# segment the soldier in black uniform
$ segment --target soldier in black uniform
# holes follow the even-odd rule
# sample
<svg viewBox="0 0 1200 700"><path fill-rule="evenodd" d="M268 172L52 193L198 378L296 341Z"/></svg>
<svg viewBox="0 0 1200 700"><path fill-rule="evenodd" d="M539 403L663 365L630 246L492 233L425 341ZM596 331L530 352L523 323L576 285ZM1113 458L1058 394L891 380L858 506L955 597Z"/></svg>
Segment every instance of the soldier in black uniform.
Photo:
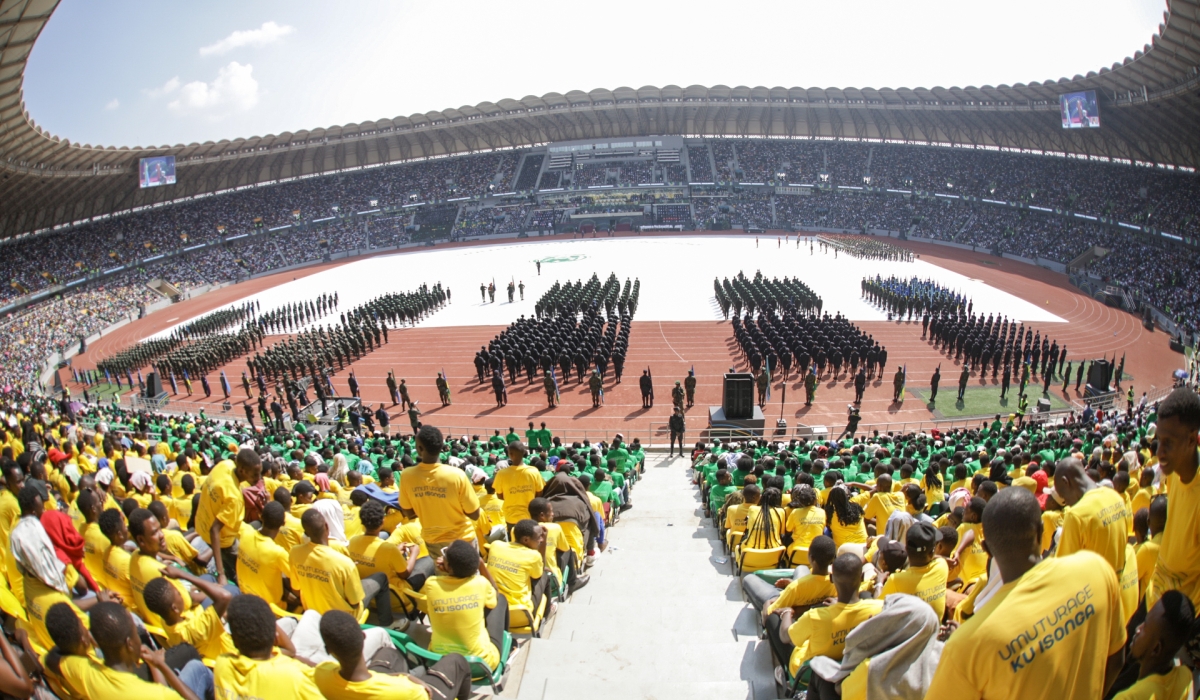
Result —
<svg viewBox="0 0 1200 700"><path fill-rule="evenodd" d="M855 404L861 404L867 381L865 369L860 369L856 375L854 380L855 392Z"/></svg>
<svg viewBox="0 0 1200 700"><path fill-rule="evenodd" d="M652 408L653 404L653 391L652 380L648 369L643 371L642 375L639 379L639 384L643 408Z"/></svg>
<svg viewBox="0 0 1200 700"><path fill-rule="evenodd" d="M941 376L940 373L940 363L935 370L931 378L931 386L930 403L935 403Z"/></svg>
<svg viewBox="0 0 1200 700"><path fill-rule="evenodd" d="M695 392L697 381L693 370L689 370L688 376L684 379L684 387L686 394L687 408L690 408L694 406Z"/></svg>

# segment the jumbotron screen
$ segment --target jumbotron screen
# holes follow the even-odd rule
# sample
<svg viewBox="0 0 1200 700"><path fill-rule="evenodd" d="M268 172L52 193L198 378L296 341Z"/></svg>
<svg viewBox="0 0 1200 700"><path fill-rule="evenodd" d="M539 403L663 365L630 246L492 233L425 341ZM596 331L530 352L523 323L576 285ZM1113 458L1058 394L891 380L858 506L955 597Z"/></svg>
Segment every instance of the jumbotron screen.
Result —
<svg viewBox="0 0 1200 700"><path fill-rule="evenodd" d="M1085 91L1060 95L1060 109L1063 129L1094 128L1100 127L1100 116L1095 91Z"/></svg>
<svg viewBox="0 0 1200 700"><path fill-rule="evenodd" d="M139 188L148 188L166 185L172 185L176 183L175 156L161 156L140 159L139 172Z"/></svg>

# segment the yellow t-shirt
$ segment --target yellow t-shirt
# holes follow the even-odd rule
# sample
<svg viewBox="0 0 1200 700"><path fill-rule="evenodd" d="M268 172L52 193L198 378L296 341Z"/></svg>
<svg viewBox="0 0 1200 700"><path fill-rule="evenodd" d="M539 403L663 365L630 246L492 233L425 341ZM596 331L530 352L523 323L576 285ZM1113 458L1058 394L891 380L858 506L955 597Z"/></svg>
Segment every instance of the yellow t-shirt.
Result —
<svg viewBox="0 0 1200 700"><path fill-rule="evenodd" d="M568 552L571 548L560 524L551 522L544 522L540 525L546 530L546 548L545 565L555 576L558 581L562 583L563 575L557 561L557 551Z"/></svg>
<svg viewBox="0 0 1200 700"><path fill-rule="evenodd" d="M240 537L237 558L237 574L238 584L243 593L257 596L277 607L283 606L283 578L290 576L289 552L272 540L250 527L245 526Z"/></svg>
<svg viewBox="0 0 1200 700"><path fill-rule="evenodd" d="M217 659L214 669L214 696L222 700L241 700L277 698L292 700L323 700L323 696L313 680L314 670L296 659L277 652L268 660L257 660L239 655L223 655Z"/></svg>
<svg viewBox="0 0 1200 700"><path fill-rule="evenodd" d="M419 464L401 471L399 504L403 508L415 511L422 524L424 538L427 542L442 543L460 539L470 541L474 538L474 525L466 515L479 509L478 499L468 479L462 470L441 464Z"/></svg>
<svg viewBox="0 0 1200 700"><path fill-rule="evenodd" d="M759 506L745 503L741 503L726 510L726 521L725 526L727 530L735 532L744 532L747 526L749 517L758 511Z"/></svg>
<svg viewBox="0 0 1200 700"><path fill-rule="evenodd" d="M210 607L199 613L183 619L178 624L162 627L167 635L168 646L174 646L186 642L194 646L203 658L214 661L223 654L237 654L237 650L214 607Z"/></svg>
<svg viewBox="0 0 1200 700"><path fill-rule="evenodd" d="M479 500L481 509L481 515L480 520L485 522L489 532L491 528L505 523L505 518L504 501L493 494L487 494L486 492L477 496ZM388 527L385 520L385 528Z"/></svg>
<svg viewBox="0 0 1200 700"><path fill-rule="evenodd" d="M1062 525L1064 514L1063 510L1047 510L1042 513L1041 518L1043 526L1043 533L1041 543L1041 548L1042 552L1048 551L1053 544L1053 538L1058 528Z"/></svg>
<svg viewBox="0 0 1200 700"><path fill-rule="evenodd" d="M818 604L830 597L836 597L836 590L828 575L822 576L809 574L798 579L791 581L778 598L771 602L766 610L768 614L773 613L786 608L805 607Z"/></svg>
<svg viewBox="0 0 1200 700"><path fill-rule="evenodd" d="M130 578L130 554L120 547L110 545L105 549L103 567L104 575L108 589L119 594L126 608L136 611L136 602L133 596Z"/></svg>
<svg viewBox="0 0 1200 700"><path fill-rule="evenodd" d="M824 532L826 517L824 510L816 506L812 506L805 508L798 508L792 509L788 516L785 526L786 531L792 535L792 542L789 546L789 551L795 551L799 549L807 549L813 539Z"/></svg>
<svg viewBox="0 0 1200 700"><path fill-rule="evenodd" d="M544 487L545 483L539 471L530 465L523 464L518 466L510 466L500 470L495 474L493 485L496 496L503 500L503 511L506 524L515 524L521 520L530 518L528 504Z"/></svg>
<svg viewBox="0 0 1200 700"><path fill-rule="evenodd" d="M898 572L889 575L884 585L882 593L884 597L896 593L910 594L920 598L931 605L940 620L945 611L946 599L946 586L948 574L948 567L946 561L936 557L928 564L921 567L910 566Z"/></svg>
<svg viewBox="0 0 1200 700"><path fill-rule="evenodd" d="M1063 520L1063 527L1056 555L1061 557L1083 550L1094 551L1106 560L1118 576L1124 570L1128 533L1130 529L1129 517L1123 497L1111 489L1100 487L1088 491L1077 503L1066 510Z"/></svg>
<svg viewBox="0 0 1200 700"><path fill-rule="evenodd" d="M865 544L868 539L864 518L860 517L857 522L849 525L844 524L835 513L830 519L830 527L835 546L840 547L844 544L850 543L859 544Z"/></svg>
<svg viewBox="0 0 1200 700"><path fill-rule="evenodd" d="M129 576L130 586L133 596L134 611L146 622L154 626L163 627L164 623L161 617L153 613L146 607L143 594L146 584L153 579L162 577L162 571L166 565L154 558L135 551L129 558ZM190 609L193 604L188 589L181 581L171 580L172 585L176 588L182 599L185 609Z"/></svg>
<svg viewBox="0 0 1200 700"><path fill-rule="evenodd" d="M353 682L345 680L340 674L340 665L335 661L327 661L314 668L313 678L317 687L327 700L426 700L428 696L424 688L411 681L406 675L389 675L371 672L369 680Z"/></svg>
<svg viewBox="0 0 1200 700"><path fill-rule="evenodd" d="M952 634L945 647L925 700L963 700L975 698L1100 698L1103 694L1103 680L1107 657L1121 649L1126 639L1119 583L1111 567L1098 565L1104 558L1087 550L1071 556L1045 559L1014 582L1007 583L996 592L991 601Z"/></svg>
<svg viewBox="0 0 1200 700"><path fill-rule="evenodd" d="M1139 574L1136 551L1133 545L1126 544L1125 569L1119 573L1123 610L1125 622L1128 623L1136 611L1140 600L1138 594L1139 588L1138 584Z"/></svg>
<svg viewBox="0 0 1200 700"><path fill-rule="evenodd" d="M223 525L221 532L219 545L222 549L232 547L238 537L245 513L243 495L235 474L235 464L229 460L222 460L211 470L201 490L195 524L196 531L207 544L214 546L210 540L210 531L214 523L219 520Z"/></svg>
<svg viewBox="0 0 1200 700"><path fill-rule="evenodd" d="M747 524L746 535L742 542L741 547L756 549L770 549L781 545L785 519L783 508L770 508L765 516L760 506L756 506ZM766 531L769 526L770 532L769 538ZM769 516L770 522L766 521Z"/></svg>
<svg viewBox="0 0 1200 700"><path fill-rule="evenodd" d="M79 610L70 597L55 589L51 588L35 577L24 576L24 590L26 601L25 607L31 632L30 641L42 650L48 650L55 646L46 628L45 617L50 607L60 602L64 602L70 605L85 626L89 625L87 615Z"/></svg>
<svg viewBox="0 0 1200 700"><path fill-rule="evenodd" d="M181 696L169 687L146 681L132 673L114 670L88 657L71 655L62 657L59 667L60 676L66 688L78 697L94 700L103 700L121 698L144 700L181 700Z"/></svg>
<svg viewBox="0 0 1200 700"><path fill-rule="evenodd" d="M468 578L456 578L442 575L429 578L421 590L426 599L432 634L429 649L438 654L454 653L477 656L494 669L499 662L499 652L490 639L485 626L485 611L496 606L498 599L496 589L482 576L474 575Z"/></svg>
<svg viewBox="0 0 1200 700"><path fill-rule="evenodd" d="M1187 667L1178 665L1169 672L1163 675L1153 674L1139 680L1132 686L1114 695L1114 700L1191 700L1193 686L1191 673Z"/></svg>
<svg viewBox="0 0 1200 700"><path fill-rule="evenodd" d="M170 517L176 520L180 527L186 529L192 514L192 496L183 496L181 488L179 497L170 499L163 499L168 508L168 513Z"/></svg>
<svg viewBox="0 0 1200 700"><path fill-rule="evenodd" d="M304 542L304 536L302 524L298 517L289 512L285 512L285 518L284 525L279 531L274 541L283 548L288 551Z"/></svg>
<svg viewBox="0 0 1200 700"><path fill-rule="evenodd" d="M350 558L356 566L359 577L364 578L376 573L386 573L391 588L402 593L412 589L405 580L398 575L407 570L407 560L402 551L394 542L363 534L351 538L347 547Z"/></svg>
<svg viewBox="0 0 1200 700"><path fill-rule="evenodd" d="M874 519L877 524L886 524L888 518L892 512L903 509L906 502L903 492L890 492L888 493L876 493L871 496L864 510L863 519Z"/></svg>
<svg viewBox="0 0 1200 700"><path fill-rule="evenodd" d="M403 524L395 529L388 540L393 540L397 543L405 543L416 544L419 548L419 557L429 556L423 535L420 520L413 520Z"/></svg>
<svg viewBox="0 0 1200 700"><path fill-rule="evenodd" d="M167 529L162 531L166 542L166 546L169 553L184 563L193 574L201 575L204 573L199 566L193 563L199 552L179 530Z"/></svg>
<svg viewBox="0 0 1200 700"><path fill-rule="evenodd" d="M1147 594L1146 605L1149 610L1166 590L1179 590L1190 598L1194 605L1200 606L1200 556L1196 556L1200 548L1200 527L1196 527L1200 519L1200 475L1195 476L1190 484L1184 484L1177 474L1171 474L1166 481L1169 493L1168 518L1162 535L1158 558Z"/></svg>
<svg viewBox="0 0 1200 700"><path fill-rule="evenodd" d="M95 580L97 584L103 588L110 588L104 573L105 553L111 544L108 538L101 532L98 523L91 523L86 525L82 534L84 541L84 563Z"/></svg>
<svg viewBox="0 0 1200 700"><path fill-rule="evenodd" d="M838 603L830 606L810 609L789 626L788 634L795 647L789 662L790 673L794 675L805 662L817 656L826 656L836 661L840 661L844 652L846 635L856 627L882 610L883 602L879 600L864 599L852 604Z"/></svg>
<svg viewBox="0 0 1200 700"><path fill-rule="evenodd" d="M957 529L960 544L967 531L974 531L974 540L970 546L964 549L959 559L959 576L965 584L987 573L987 555L983 548L983 528L981 523L967 523L963 522Z"/></svg>
<svg viewBox="0 0 1200 700"><path fill-rule="evenodd" d="M532 612L532 580L540 578L544 570L543 558L539 552L519 544L498 541L491 544L487 561L487 565L500 591L508 600L511 608L522 608Z"/></svg>
<svg viewBox="0 0 1200 700"><path fill-rule="evenodd" d="M309 542L293 549L289 555L290 580L293 587L299 589L304 607L324 613L330 610L341 610L356 616L360 613L364 594L356 567L351 559L328 546Z"/></svg>
<svg viewBox="0 0 1200 700"><path fill-rule="evenodd" d="M1149 584L1154 572L1160 549L1162 537L1162 533L1158 533L1135 548L1138 569L1139 591L1139 601L1145 596Z"/></svg>

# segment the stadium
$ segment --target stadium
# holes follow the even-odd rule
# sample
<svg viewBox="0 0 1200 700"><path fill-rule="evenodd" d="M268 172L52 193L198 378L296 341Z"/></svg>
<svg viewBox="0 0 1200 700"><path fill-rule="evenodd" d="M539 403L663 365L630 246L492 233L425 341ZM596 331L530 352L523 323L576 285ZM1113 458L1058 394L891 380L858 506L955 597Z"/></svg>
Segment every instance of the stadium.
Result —
<svg viewBox="0 0 1200 700"><path fill-rule="evenodd" d="M1123 61L1068 78L1018 85L911 89L664 86L553 93L329 128L175 146L120 148L74 142L37 125L22 93L28 59L58 0L0 0L0 328L2 649L0 692L15 697L149 697L148 680L173 697L402 697L495 695L518 698L1151 697L1190 698L1200 645L1193 606L1200 603L1196 348L1200 321L1200 2L1171 0L1151 41ZM1050 622L1084 585L1089 611L1022 641L1027 627ZM991 660L1025 652L1026 675ZM260 619L275 641L254 647Z"/></svg>

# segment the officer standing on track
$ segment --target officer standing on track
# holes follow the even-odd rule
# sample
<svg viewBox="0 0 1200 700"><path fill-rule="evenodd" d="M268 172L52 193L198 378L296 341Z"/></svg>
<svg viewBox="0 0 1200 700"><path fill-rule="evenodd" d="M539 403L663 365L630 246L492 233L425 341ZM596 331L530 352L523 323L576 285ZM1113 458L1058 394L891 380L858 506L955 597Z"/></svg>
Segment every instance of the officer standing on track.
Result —
<svg viewBox="0 0 1200 700"><path fill-rule="evenodd" d="M957 399L959 401L964 401L965 392L969 379L969 374L970 370L968 365L964 363L962 371L959 378L958 394Z"/></svg>
<svg viewBox="0 0 1200 700"><path fill-rule="evenodd" d="M556 405L556 388L553 377L549 373L543 374L543 383L547 398L549 407L553 409Z"/></svg>
<svg viewBox="0 0 1200 700"><path fill-rule="evenodd" d="M387 377L386 382L392 402L392 405L396 405L399 403L399 399L397 387L397 383L394 376L394 371L389 370Z"/></svg>
<svg viewBox="0 0 1200 700"><path fill-rule="evenodd" d="M676 381L671 394L674 407L682 410L685 396L685 393L679 381Z"/></svg>
<svg viewBox="0 0 1200 700"><path fill-rule="evenodd" d="M865 369L859 369L854 381L855 389L855 404L861 404L865 390L866 382L866 376Z"/></svg>
<svg viewBox="0 0 1200 700"><path fill-rule="evenodd" d="M498 370L493 372L491 383L496 399L497 407L503 407L507 402L506 389L502 373Z"/></svg>
<svg viewBox="0 0 1200 700"><path fill-rule="evenodd" d="M686 394L687 408L690 408L694 406L695 391L697 382L694 374L694 370L689 370L689 374L684 381L684 387Z"/></svg>
<svg viewBox="0 0 1200 700"><path fill-rule="evenodd" d="M588 382L594 408L600 407L600 400L602 389L602 380L598 370L594 370Z"/></svg>
<svg viewBox="0 0 1200 700"><path fill-rule="evenodd" d="M451 404L450 391L447 382L442 373L439 372L436 380L436 384L443 407Z"/></svg>
<svg viewBox="0 0 1200 700"><path fill-rule="evenodd" d="M651 408L653 405L653 392L652 381L648 369L643 371L643 375L639 379L639 383L643 408Z"/></svg>

